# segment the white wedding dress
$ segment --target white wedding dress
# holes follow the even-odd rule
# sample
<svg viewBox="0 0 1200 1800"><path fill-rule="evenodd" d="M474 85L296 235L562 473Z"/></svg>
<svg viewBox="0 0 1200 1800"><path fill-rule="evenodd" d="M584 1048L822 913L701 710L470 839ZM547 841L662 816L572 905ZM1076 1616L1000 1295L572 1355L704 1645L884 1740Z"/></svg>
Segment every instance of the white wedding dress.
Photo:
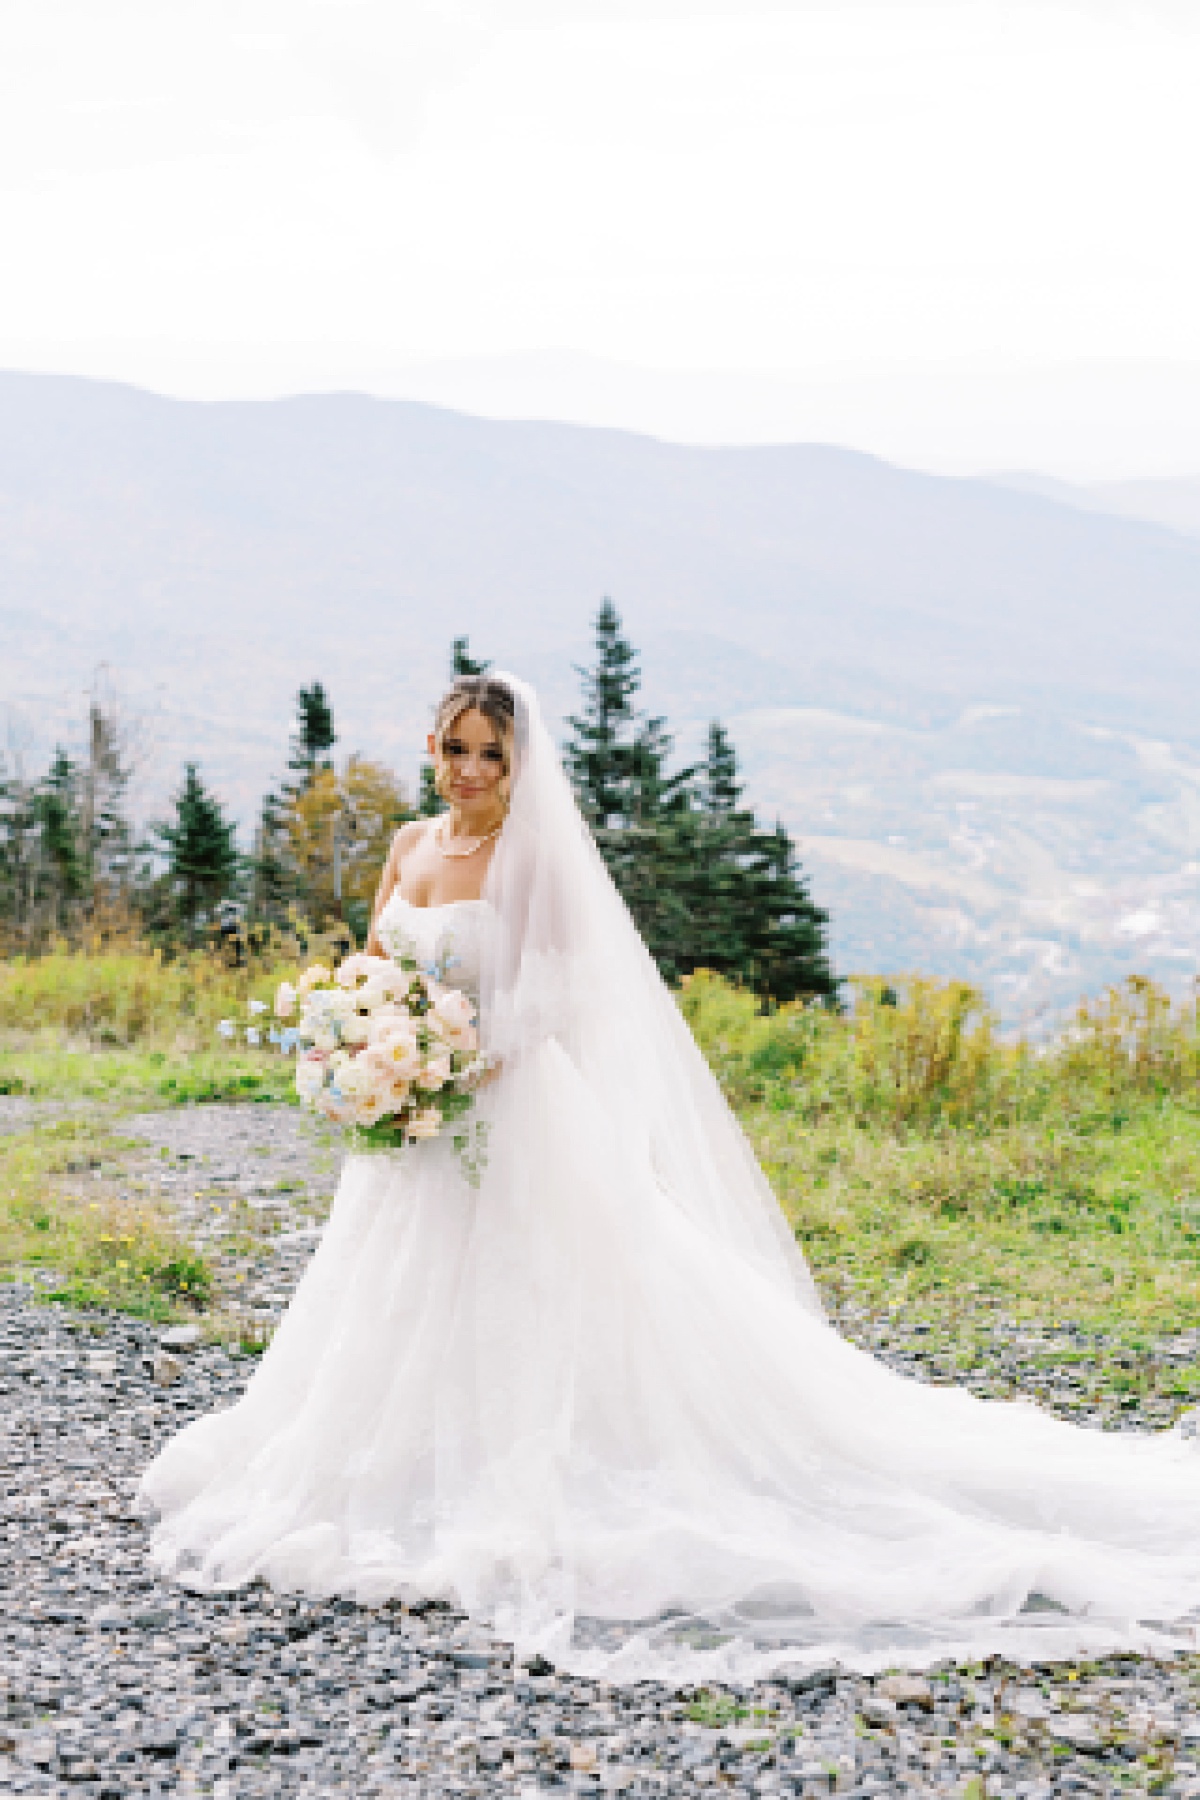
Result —
<svg viewBox="0 0 1200 1800"><path fill-rule="evenodd" d="M502 1635L569 1668L617 1679L751 1679L782 1662L837 1658L859 1669L995 1652L1041 1658L1192 1642L1187 1616L1200 1607L1200 1452L1180 1434L1106 1434L1061 1423L1027 1403L993 1402L900 1377L841 1338L823 1317L778 1213L736 1213L753 1165L713 1089L641 990L616 1004L641 1027L637 1043L580 1028L573 1009L588 1010L563 948L532 955L534 904L523 904L524 968L533 986L488 975L514 894L502 877L485 900L420 910L393 896L379 924L386 946L450 965L447 978L491 1003L506 1065L480 1102L488 1149L477 1186L448 1142L348 1157L327 1228L281 1325L239 1403L186 1427L145 1471L141 1491L156 1515L156 1562L193 1586L235 1586L260 1575L281 1589L378 1602L388 1597L446 1597ZM655 1088L650 1115L637 1112L639 1092L683 1068L692 1087ZM650 980L626 945L614 979ZM610 1088L604 1070L624 1054L635 1080ZM677 1116L690 1129L657 1137L648 1121ZM689 1192L679 1171L701 1139ZM653 1063L637 1047L653 1028Z"/></svg>

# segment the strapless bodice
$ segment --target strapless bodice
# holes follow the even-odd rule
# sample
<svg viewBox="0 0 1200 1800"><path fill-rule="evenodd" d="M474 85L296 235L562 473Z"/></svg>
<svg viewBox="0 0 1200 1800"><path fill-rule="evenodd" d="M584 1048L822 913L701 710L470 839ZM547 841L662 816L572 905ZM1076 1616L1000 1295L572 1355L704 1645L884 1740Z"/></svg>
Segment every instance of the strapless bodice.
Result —
<svg viewBox="0 0 1200 1800"><path fill-rule="evenodd" d="M394 958L410 957L424 969L432 969L443 985L461 989L478 1000L483 939L492 915L491 905L483 899L455 901L427 907L415 905L394 891L381 912L375 930L386 952Z"/></svg>

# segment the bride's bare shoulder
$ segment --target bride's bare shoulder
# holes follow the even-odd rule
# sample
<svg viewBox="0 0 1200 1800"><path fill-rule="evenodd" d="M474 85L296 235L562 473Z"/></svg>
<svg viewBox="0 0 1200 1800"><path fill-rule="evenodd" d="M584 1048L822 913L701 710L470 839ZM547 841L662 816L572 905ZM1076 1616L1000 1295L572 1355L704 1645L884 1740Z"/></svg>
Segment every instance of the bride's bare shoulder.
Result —
<svg viewBox="0 0 1200 1800"><path fill-rule="evenodd" d="M406 822L399 827L393 836L389 859L394 867L420 844L426 840L435 821L431 818L418 818Z"/></svg>

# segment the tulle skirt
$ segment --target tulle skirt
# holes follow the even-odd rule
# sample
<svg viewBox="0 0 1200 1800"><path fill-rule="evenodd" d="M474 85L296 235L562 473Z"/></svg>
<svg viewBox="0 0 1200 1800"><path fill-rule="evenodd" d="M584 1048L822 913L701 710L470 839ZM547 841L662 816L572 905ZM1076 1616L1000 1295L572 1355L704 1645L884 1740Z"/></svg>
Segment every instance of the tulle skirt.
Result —
<svg viewBox="0 0 1200 1800"><path fill-rule="evenodd" d="M500 1080L486 1097L487 1165L475 1187L445 1142L347 1159L328 1226L281 1325L240 1401L187 1426L145 1470L141 1494L157 1516L152 1551L159 1566L198 1588L234 1587L261 1576L280 1589L376 1604L388 1598L447 1598L500 1635L569 1669L615 1679L752 1680L780 1664L833 1659L861 1669L999 1652L1021 1660L1189 1644L1200 1601L1200 1453L1180 1434L1106 1434L1062 1423L1025 1402L996 1402L902 1378L844 1340L798 1297L788 1268L712 1238L596 1106L571 1062L552 1041Z"/></svg>

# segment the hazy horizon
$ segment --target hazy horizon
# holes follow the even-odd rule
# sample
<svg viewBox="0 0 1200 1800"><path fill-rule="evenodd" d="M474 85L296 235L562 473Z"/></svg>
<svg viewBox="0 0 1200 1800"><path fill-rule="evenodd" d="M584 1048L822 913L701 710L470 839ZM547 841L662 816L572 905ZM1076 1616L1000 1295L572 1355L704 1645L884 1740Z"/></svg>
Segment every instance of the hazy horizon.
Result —
<svg viewBox="0 0 1200 1800"><path fill-rule="evenodd" d="M887 0L496 0L487 8L422 0L216 0L206 8L51 0L7 21L0 73L0 228L6 247L0 366L115 378L177 396L226 397L353 388L494 415L616 424L685 442L829 441L944 473L1019 469L1074 481L1200 475L1200 241L1186 227L1200 152L1200 14L1180 0Z"/></svg>
<svg viewBox="0 0 1200 1800"><path fill-rule="evenodd" d="M442 360L378 371L354 356L315 358L307 381L280 351L247 360L197 358L186 367L182 352L157 360L153 344L136 347L105 346L49 366L18 361L0 363L9 372L65 376L112 383L187 402L278 400L341 393L416 401L484 419L553 422L624 431L670 443L722 447L819 444L875 455L899 467L954 476L996 479L1026 474L1088 487L1106 482L1200 480L1200 368L1147 363L1078 364L992 371L954 366L813 376L646 368L568 350Z"/></svg>

